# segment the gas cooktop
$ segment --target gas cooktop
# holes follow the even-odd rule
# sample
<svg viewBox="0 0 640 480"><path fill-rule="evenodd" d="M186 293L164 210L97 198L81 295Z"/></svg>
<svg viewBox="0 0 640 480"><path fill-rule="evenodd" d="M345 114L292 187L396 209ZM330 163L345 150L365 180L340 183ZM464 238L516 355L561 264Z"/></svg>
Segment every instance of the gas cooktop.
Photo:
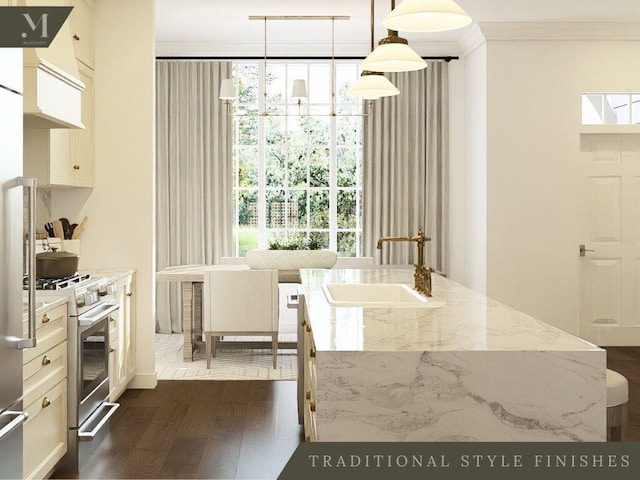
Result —
<svg viewBox="0 0 640 480"><path fill-rule="evenodd" d="M91 278L90 273L77 273L71 276L55 279L36 278L36 290L60 290L74 286ZM28 289L28 277L23 277L23 289Z"/></svg>

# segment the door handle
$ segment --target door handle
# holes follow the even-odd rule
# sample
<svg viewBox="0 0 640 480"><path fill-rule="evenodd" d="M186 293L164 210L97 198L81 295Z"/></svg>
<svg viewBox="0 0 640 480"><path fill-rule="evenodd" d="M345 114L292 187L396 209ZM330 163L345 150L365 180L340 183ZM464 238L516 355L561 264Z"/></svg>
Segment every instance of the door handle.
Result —
<svg viewBox="0 0 640 480"><path fill-rule="evenodd" d="M586 252L595 252L595 250L590 249L586 249L586 247L584 244L580 244L582 245L579 245L579 253L581 257L584 257L586 254Z"/></svg>
<svg viewBox="0 0 640 480"><path fill-rule="evenodd" d="M35 244L36 230L36 192L37 182L35 178L19 177L16 180L16 186L21 186L29 189L29 203L27 224L28 228L28 249L27 253L28 297L28 338L19 340L16 345L17 349L35 348L36 344L36 287L35 283L36 269Z"/></svg>

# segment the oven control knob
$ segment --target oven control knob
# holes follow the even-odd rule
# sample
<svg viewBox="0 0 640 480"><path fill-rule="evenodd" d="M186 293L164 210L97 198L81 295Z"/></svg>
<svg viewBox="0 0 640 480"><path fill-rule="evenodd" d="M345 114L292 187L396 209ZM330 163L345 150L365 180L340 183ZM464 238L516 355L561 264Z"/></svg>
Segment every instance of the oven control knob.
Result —
<svg viewBox="0 0 640 480"><path fill-rule="evenodd" d="M82 307L85 306L86 302L85 295L78 295L76 298L76 303L78 307Z"/></svg>

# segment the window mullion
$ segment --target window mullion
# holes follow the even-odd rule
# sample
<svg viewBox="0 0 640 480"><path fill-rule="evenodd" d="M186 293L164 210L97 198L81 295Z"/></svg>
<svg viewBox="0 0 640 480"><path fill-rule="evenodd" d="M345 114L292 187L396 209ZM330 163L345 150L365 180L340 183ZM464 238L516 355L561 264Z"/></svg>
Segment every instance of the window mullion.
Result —
<svg viewBox="0 0 640 480"><path fill-rule="evenodd" d="M329 209L329 249L337 252L337 124L336 116L330 116L330 156Z"/></svg>
<svg viewBox="0 0 640 480"><path fill-rule="evenodd" d="M258 248L266 248L267 244L266 239L266 191L265 187L266 181L266 116L260 116L258 119ZM266 69L264 64L260 63L258 69L259 88L258 89L258 112L266 112Z"/></svg>

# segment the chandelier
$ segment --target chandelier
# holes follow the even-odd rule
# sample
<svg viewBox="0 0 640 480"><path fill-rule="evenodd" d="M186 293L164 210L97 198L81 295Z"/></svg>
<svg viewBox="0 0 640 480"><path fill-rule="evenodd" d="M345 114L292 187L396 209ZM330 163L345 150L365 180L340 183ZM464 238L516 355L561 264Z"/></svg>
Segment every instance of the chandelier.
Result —
<svg viewBox="0 0 640 480"><path fill-rule="evenodd" d="M267 51L267 22L273 20L295 20L299 21L318 20L331 21L331 89L330 112L326 114L313 114L313 116L368 116L369 110L362 113L346 113L340 114L336 113L336 77L335 54L335 20L349 20L351 16L343 16L333 15L329 16L317 15L305 15L301 16L291 15L288 16L250 16L248 20L259 20L264 22L264 56L263 60L265 73L267 69L268 56ZM259 113L233 113L232 105L236 98L236 85L232 78L222 80L220 87L219 98L226 104L227 112L230 116L303 116L302 109L302 101L307 98L307 88L305 79L293 79L290 97L298 104L298 113L279 113L269 112L266 88L263 93L265 109ZM369 108L372 103L367 103Z"/></svg>

